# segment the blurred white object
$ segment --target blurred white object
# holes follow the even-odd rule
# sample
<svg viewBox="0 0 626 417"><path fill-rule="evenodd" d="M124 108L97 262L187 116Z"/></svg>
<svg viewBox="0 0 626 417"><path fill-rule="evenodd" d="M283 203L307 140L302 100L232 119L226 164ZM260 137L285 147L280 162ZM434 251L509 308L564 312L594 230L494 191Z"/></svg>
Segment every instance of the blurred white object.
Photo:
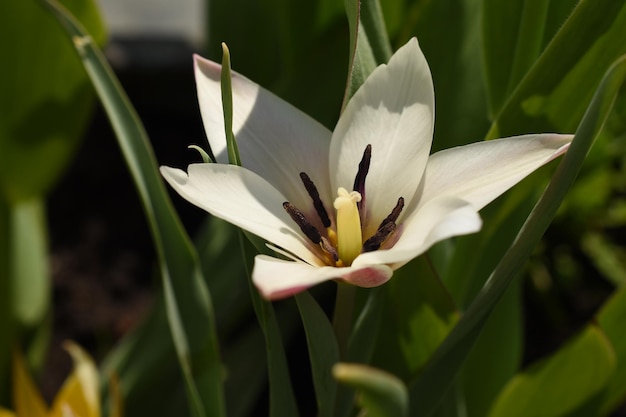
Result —
<svg viewBox="0 0 626 417"><path fill-rule="evenodd" d="M205 6L206 0L98 0L111 37L131 38L136 37L147 38L152 37L181 39L188 42L195 47L201 47L205 36L206 7Z"/></svg>

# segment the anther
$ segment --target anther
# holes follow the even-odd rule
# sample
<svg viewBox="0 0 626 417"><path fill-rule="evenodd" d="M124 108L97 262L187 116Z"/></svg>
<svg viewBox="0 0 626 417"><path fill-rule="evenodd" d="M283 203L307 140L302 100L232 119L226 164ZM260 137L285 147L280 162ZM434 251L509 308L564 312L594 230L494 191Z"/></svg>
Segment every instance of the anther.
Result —
<svg viewBox="0 0 626 417"><path fill-rule="evenodd" d="M363 246L361 251L362 253L374 251L379 249L382 244L393 231L395 230L396 226L395 222L391 221L382 225L373 236L366 240Z"/></svg>
<svg viewBox="0 0 626 417"><path fill-rule="evenodd" d="M379 226L379 230L380 229L388 223L395 223L399 216L404 206L404 200L401 196L398 200L396 205L390 214L383 220Z"/></svg>
<svg viewBox="0 0 626 417"><path fill-rule="evenodd" d="M320 245L323 251L330 256L334 263L338 263L339 259L338 253L336 249L331 243L328 239L322 236L321 239Z"/></svg>
<svg viewBox="0 0 626 417"><path fill-rule="evenodd" d="M365 241L362 248L362 252L371 252L379 249L382 244L396 228L396 222L404 206L404 200L402 196L398 200L396 205L390 214L382 221L374 235Z"/></svg>
<svg viewBox="0 0 626 417"><path fill-rule="evenodd" d="M314 183L306 173L300 172L300 177L307 191L313 202L314 207L324 227L326 228L330 227L331 223L328 215L323 203L320 198L319 193Z"/></svg>
<svg viewBox="0 0 626 417"><path fill-rule="evenodd" d="M319 244L322 238L320 233L317 228L310 223L299 209L292 204L288 202L284 202L283 207L292 219L300 228L305 235L314 243Z"/></svg>
<svg viewBox="0 0 626 417"><path fill-rule="evenodd" d="M369 171L370 164L371 158L371 144L368 144L365 149L362 159L359 164L357 173L354 181L353 190L358 192L362 197L361 201L356 204L360 212L365 200L365 183L366 177Z"/></svg>

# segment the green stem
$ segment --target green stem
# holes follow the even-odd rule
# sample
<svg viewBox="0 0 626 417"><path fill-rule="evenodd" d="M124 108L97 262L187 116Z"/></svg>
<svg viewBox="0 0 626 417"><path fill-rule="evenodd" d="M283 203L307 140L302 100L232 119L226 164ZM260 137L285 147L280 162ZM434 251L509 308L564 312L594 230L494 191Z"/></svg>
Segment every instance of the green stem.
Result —
<svg viewBox="0 0 626 417"><path fill-rule="evenodd" d="M338 282L337 292L333 317L333 327L336 335L340 353L340 357L344 358L347 351L348 342L352 328L353 316L355 300L356 287L352 285Z"/></svg>

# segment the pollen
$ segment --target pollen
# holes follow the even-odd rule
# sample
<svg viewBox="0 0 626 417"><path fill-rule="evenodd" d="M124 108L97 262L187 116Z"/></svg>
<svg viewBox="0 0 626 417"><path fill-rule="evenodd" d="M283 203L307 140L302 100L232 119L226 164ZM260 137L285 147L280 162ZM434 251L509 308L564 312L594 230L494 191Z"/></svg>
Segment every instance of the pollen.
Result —
<svg viewBox="0 0 626 417"><path fill-rule="evenodd" d="M337 245L338 255L345 265L350 265L355 258L359 255L363 246L360 217L357 203L361 201L361 194L356 191L349 192L341 186L338 190L338 196L334 202L334 206L337 212L336 220L337 224Z"/></svg>

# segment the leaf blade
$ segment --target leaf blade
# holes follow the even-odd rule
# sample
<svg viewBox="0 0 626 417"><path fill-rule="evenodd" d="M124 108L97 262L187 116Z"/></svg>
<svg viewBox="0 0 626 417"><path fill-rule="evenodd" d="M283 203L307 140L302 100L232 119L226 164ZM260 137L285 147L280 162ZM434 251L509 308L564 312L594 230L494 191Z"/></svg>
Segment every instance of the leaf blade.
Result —
<svg viewBox="0 0 626 417"><path fill-rule="evenodd" d="M86 31L57 2L46 0L44 4L65 28L82 60L109 117L144 206L159 258L169 323L179 360L185 379L188 397L193 414L199 416L224 416L224 404L221 380L221 368L215 332L215 325L209 292L203 280L197 256L174 210L159 174L153 153L143 126L108 65Z"/></svg>

